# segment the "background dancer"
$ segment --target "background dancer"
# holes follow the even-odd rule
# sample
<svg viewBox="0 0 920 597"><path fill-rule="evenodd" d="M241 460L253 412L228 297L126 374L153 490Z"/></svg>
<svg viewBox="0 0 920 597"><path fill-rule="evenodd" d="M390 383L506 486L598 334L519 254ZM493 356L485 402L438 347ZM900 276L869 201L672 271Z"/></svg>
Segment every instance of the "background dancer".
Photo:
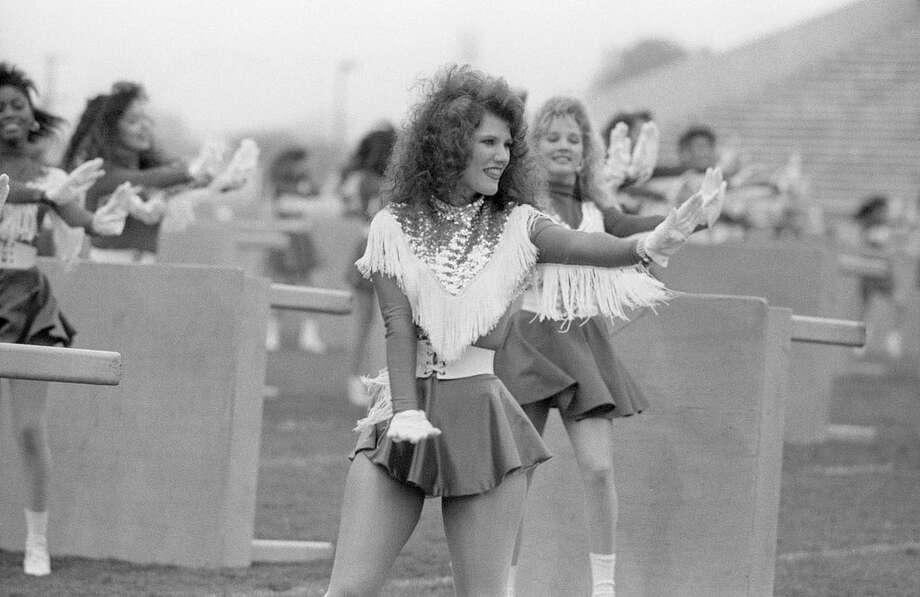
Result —
<svg viewBox="0 0 920 597"><path fill-rule="evenodd" d="M36 240L45 215L54 218L57 244L60 250L69 250L74 258L82 242L82 231L70 237L71 243L65 243L63 229L73 225L94 234L119 234L124 225L126 212L123 206L131 194L129 186L121 187L110 202L94 214L82 208L80 202L87 189L103 174L98 160L81 165L69 175L60 170L47 167L40 161L41 141L53 134L63 120L34 106L32 95L36 87L24 71L5 63L0 63L0 171L9 174L11 188L5 188L6 204L0 199L0 342L54 346L71 346L75 331L60 310L45 275L36 267ZM47 381L9 379L12 427L23 465L27 486L27 504L25 510L27 529L24 563L25 574L42 576L50 573L50 560L47 547L48 491L50 472L50 452L47 436L46 413Z"/></svg>
<svg viewBox="0 0 920 597"><path fill-rule="evenodd" d="M648 406L643 394L617 356L612 341L610 317L625 318L629 310L656 305L668 297L667 290L642 267L590 271L543 264L537 268L534 285L525 292L522 310L512 315L507 338L496 355L495 370L542 435L550 409L557 407L572 445L584 482L594 597L614 595L615 533L618 509L612 458L612 418L638 414ZM650 231L661 225L665 216L632 216L620 212L608 190L608 180L625 181L630 160L649 161L641 155L631 156L627 142L625 154L617 157L617 145L635 131L611 129L611 154L605 165L603 146L594 132L582 102L572 97L555 97L547 101L535 114L529 140L546 180L546 192L539 203L544 211L569 228L589 232L605 232L622 237ZM519 532L508 582L508 595L513 595L521 536ZM558 318L576 313L586 320L561 328ZM655 160L632 168L643 173L635 181L649 177ZM557 302L566 300L574 301L561 312ZM654 260L666 267L667 255ZM709 203L710 218L716 204Z"/></svg>

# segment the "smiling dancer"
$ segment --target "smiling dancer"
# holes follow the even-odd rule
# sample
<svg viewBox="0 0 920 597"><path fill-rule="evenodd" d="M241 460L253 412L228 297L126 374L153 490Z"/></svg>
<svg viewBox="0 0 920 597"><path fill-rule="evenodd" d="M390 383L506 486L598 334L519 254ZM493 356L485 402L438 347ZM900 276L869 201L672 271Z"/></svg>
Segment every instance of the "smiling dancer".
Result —
<svg viewBox="0 0 920 597"><path fill-rule="evenodd" d="M614 596L615 532L618 506L612 464L612 418L634 415L648 407L644 395L616 356L609 318L624 318L634 309L654 306L667 299L669 292L641 266L606 270L540 264L532 286L525 292L522 310L512 316L508 335L495 358L495 372L521 404L541 435L551 408L558 408L584 480L594 597ZM613 203L608 191L628 180L640 182L651 174L656 154L657 130L645 124L636 143L635 151L631 151L626 127L617 127L611 134L610 153L605 163L603 147L594 133L582 103L573 97L556 97L547 101L535 115L529 141L543 168L547 184L541 207L566 227L585 232L604 232L621 237L647 233L663 225L664 216L639 217L623 214ZM716 172L710 172L705 200L707 220L718 207L719 180ZM520 539L518 535L506 595L513 595ZM669 255L650 254L661 267L667 265ZM560 325L560 320L582 319L578 325Z"/></svg>
<svg viewBox="0 0 920 597"><path fill-rule="evenodd" d="M398 141L389 172L387 206L376 215L370 227L367 250L356 265L373 280L386 328L388 370L374 381L375 404L359 426L360 434L346 482L335 559L327 597L376 595L394 561L416 525L426 496L440 496L456 594L462 597L498 597L503 594L526 488L525 472L550 457L532 424L492 371L493 350L504 333L499 323L538 261L606 267L627 266L642 262L648 254L670 254L686 240L681 228L700 216L701 202L691 201L656 231L640 240L622 240L609 235L570 231L533 209L522 102L504 81L465 67L450 67L433 80Z"/></svg>
<svg viewBox="0 0 920 597"><path fill-rule="evenodd" d="M130 187L120 187L111 202L93 214L82 208L79 203L87 189L102 175L100 159L78 166L70 175L41 163L39 143L54 133L62 120L35 107L32 98L34 84L24 72L6 63L0 63L0 171L10 175L0 187L0 248L0 342L53 346L70 346L75 332L61 312L51 291L47 277L36 267L36 241L41 224L46 215L54 219L58 249L63 249L64 230L75 226L94 234L120 234L127 212L124 206L131 196ZM24 568L26 574L40 576L50 574L50 560L47 547L47 497L50 473L50 452L47 439L46 410L47 382L10 378L12 423L28 486L26 511L27 535L25 547ZM79 250L83 235L82 230L71 236L71 249Z"/></svg>

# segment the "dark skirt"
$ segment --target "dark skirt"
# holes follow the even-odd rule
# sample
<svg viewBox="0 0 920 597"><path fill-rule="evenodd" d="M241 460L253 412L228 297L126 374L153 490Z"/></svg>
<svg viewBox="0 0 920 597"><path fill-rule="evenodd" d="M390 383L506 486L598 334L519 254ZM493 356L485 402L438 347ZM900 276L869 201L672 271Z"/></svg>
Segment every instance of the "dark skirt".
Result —
<svg viewBox="0 0 920 597"><path fill-rule="evenodd" d="M300 284L309 279L315 269L321 265L319 253L312 236L306 232L293 232L288 234L288 246L282 249L271 249L268 253L268 267L273 280L282 283Z"/></svg>
<svg viewBox="0 0 920 597"><path fill-rule="evenodd" d="M0 342L68 347L72 344L76 331L69 323L60 310L57 302L52 293L48 279L41 271L34 267L26 270L0 269Z"/></svg>
<svg viewBox="0 0 920 597"><path fill-rule="evenodd" d="M584 322L573 322L565 329L560 321L536 321L532 312L520 311L511 316L511 321L502 346L495 354L495 372L520 404L545 402L547 406L559 408L561 416L577 420L597 416L609 418L630 416L641 412L649 406L643 393L623 364L616 356L612 342L611 325L602 317L591 318Z"/></svg>
<svg viewBox="0 0 920 597"><path fill-rule="evenodd" d="M418 395L421 405L432 424L441 430L441 435L413 445L407 442L392 442L386 436L387 422L362 431L352 455L362 452L374 463L384 468L392 478L418 488L430 497L452 497L485 493L497 486L510 474L529 469L550 458L550 454L525 413L495 375L485 374L466 378L441 380L431 377L417 380Z"/></svg>

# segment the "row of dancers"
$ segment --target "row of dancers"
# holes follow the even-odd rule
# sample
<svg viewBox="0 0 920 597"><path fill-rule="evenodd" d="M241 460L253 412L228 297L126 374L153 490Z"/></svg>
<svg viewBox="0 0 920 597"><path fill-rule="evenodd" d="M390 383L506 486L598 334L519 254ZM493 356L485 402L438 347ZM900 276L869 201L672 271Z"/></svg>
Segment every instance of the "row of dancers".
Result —
<svg viewBox="0 0 920 597"><path fill-rule="evenodd" d="M34 105L36 87L26 72L10 64L0 62L0 173L4 173L0 190L0 342L66 347L72 344L76 330L61 311L47 279L36 266L43 228L51 228L51 242L57 255L69 261L84 253L87 243L91 260L138 263L151 261L156 252L159 229L167 212L167 201L178 205L177 196L188 202L242 186L253 173L257 148L245 141L228 161L220 149L207 143L198 156L190 161L165 157L154 144L145 91L138 84L117 83L110 92L90 99L72 134L60 168L48 166L42 158L48 143L62 129L63 119ZM51 573L47 543L48 497L51 462L46 423L48 383L41 381L9 379L12 427L27 482L25 516L27 531L24 562L25 574L40 576ZM180 218L173 210L174 222Z"/></svg>
<svg viewBox="0 0 920 597"><path fill-rule="evenodd" d="M358 270L373 286L386 329L387 369L366 383L373 402L359 429L347 477L328 597L378 594L400 549L412 534L426 497L440 497L456 592L460 596L513 596L524 503L531 472L551 456L540 436L551 408L559 409L585 481L593 596L614 596L617 503L610 443L614 419L642 412L647 406L643 393L617 358L610 334L610 320L667 301L670 292L648 272L652 263L664 267L692 233L713 223L721 211L725 187L718 170L708 171L698 192L664 216L628 216L611 201L612 191L647 179L656 161L657 129L644 125L633 147L626 126L614 128L606 153L580 101L563 97L551 99L538 111L528 132L522 99L502 80L465 66L451 66L434 76L398 137L383 186L384 206L372 220ZM104 207L117 202L120 188L95 212L81 208L80 200L100 177L100 163L90 160L68 174L44 166L31 148L36 136L51 134L55 123L32 103L32 84L18 69L0 69L0 169L11 177L1 179L0 239L6 260L0 270L0 341L69 346L75 334L34 262L34 241L43 213L96 235L117 235L126 210ZM14 426L29 485L24 571L37 575L50 573L46 534L49 454L44 421L47 383L11 379ZM15 215L19 224L13 236L4 233ZM510 308L522 296L522 309Z"/></svg>

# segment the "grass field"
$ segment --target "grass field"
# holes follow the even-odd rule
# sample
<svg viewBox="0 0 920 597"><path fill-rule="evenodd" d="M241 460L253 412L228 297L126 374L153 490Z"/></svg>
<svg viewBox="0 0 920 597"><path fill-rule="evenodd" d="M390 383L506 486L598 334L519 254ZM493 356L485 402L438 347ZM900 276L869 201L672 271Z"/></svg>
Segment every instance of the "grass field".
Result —
<svg viewBox="0 0 920 597"><path fill-rule="evenodd" d="M775 595L785 597L861 596L916 597L920 583L920 381L915 377L883 377L853 373L837 379L831 415L832 422L876 426L880 435L867 444L829 442L813 448L787 448L784 457ZM348 406L341 391L344 355L335 345L328 355L318 356L287 350L269 356L268 382L280 388L279 397L265 402L262 454L255 525L257 538L334 541L338 520L338 507L353 436L350 429L360 412ZM43 579L26 578L21 571L21 553L0 552L0 596L90 595L94 596L155 595L221 595L322 596L329 573L330 562L301 565L255 565L247 569L199 570L64 557L54 557L54 574ZM442 539L438 502L428 501L421 524L398 560L385 596L451 596L447 550Z"/></svg>

